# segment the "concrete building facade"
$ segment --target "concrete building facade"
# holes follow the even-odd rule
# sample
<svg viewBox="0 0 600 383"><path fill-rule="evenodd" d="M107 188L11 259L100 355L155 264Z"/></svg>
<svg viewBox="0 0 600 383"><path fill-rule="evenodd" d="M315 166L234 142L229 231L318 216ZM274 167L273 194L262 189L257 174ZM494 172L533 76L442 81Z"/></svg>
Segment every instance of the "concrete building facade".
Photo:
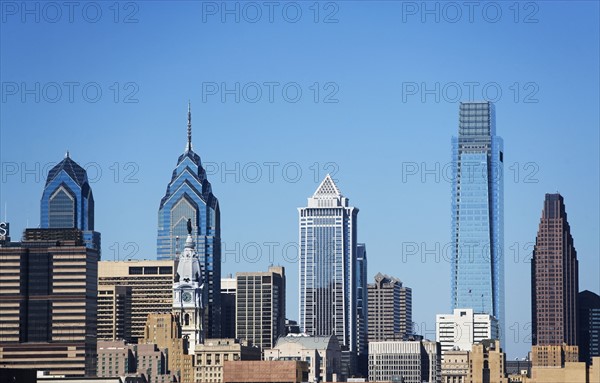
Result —
<svg viewBox="0 0 600 383"><path fill-rule="evenodd" d="M236 313L235 317L236 329L236 338L246 340L262 348L272 348L279 337L285 335L285 295L286 283L284 267L276 267L270 266L267 272L241 272L236 274Z"/></svg>
<svg viewBox="0 0 600 383"><path fill-rule="evenodd" d="M375 382L392 381L397 381L405 383L421 383L422 381L440 383L441 379L441 359L439 343L425 340L423 341L391 341L369 342L369 381Z"/></svg>
<svg viewBox="0 0 600 383"><path fill-rule="evenodd" d="M98 287L97 336L98 340L124 340L131 343L131 290L130 286L103 285Z"/></svg>
<svg viewBox="0 0 600 383"><path fill-rule="evenodd" d="M98 265L98 285L102 288L112 286L129 286L131 290L131 341L135 343L144 336L144 330L149 313L168 313L172 312L173 299L174 261L170 260L157 261L153 260L130 260L128 261L101 261Z"/></svg>
<svg viewBox="0 0 600 383"><path fill-rule="evenodd" d="M406 340L412 333L412 291L410 288L403 286L402 282L397 278L378 273L375 277L375 283L368 284L368 341Z"/></svg>
<svg viewBox="0 0 600 383"><path fill-rule="evenodd" d="M97 275L99 255L98 250L86 246L82 231L75 229L26 229L22 243L4 244L0 249L0 314L2 322L0 326L0 368L26 368L51 371L51 373L74 377L92 376L96 374L97 296Z"/></svg>
<svg viewBox="0 0 600 383"><path fill-rule="evenodd" d="M473 345L487 339L499 339L499 332L498 321L492 316L488 314L477 314L471 309L455 309L453 314L438 314L436 317L436 340L441 344L442 358L444 353L455 348L465 351L470 351Z"/></svg>
<svg viewBox="0 0 600 383"><path fill-rule="evenodd" d="M307 362L294 360L278 360L268 361L228 361L224 362L223 371L223 383L254 383L258 382L265 383L299 383L308 382L308 371L309 367Z"/></svg>
<svg viewBox="0 0 600 383"><path fill-rule="evenodd" d="M261 361L261 352L259 347L253 346L246 342L241 342L235 339L207 339L203 344L197 344L195 348L195 381L203 383L220 383L224 381L223 368L225 362L232 361L246 361L250 360Z"/></svg>
<svg viewBox="0 0 600 383"><path fill-rule="evenodd" d="M264 350L264 360L292 360L308 362L309 366L308 379L309 382L343 381L345 377L342 373L342 353L341 346L337 339L334 335L319 337L313 337L301 335L287 335L289 336L279 338L272 350Z"/></svg>

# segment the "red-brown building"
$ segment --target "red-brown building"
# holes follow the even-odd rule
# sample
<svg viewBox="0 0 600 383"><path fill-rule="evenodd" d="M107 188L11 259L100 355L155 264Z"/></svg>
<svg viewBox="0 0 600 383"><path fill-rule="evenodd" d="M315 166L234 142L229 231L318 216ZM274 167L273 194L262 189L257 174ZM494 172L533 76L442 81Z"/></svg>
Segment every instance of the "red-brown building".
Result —
<svg viewBox="0 0 600 383"><path fill-rule="evenodd" d="M223 383L243 383L260 382L268 383L272 382L283 383L299 383L308 381L308 363L303 361L289 360L285 361L279 360L274 360L270 361L228 361L224 362L223 373Z"/></svg>
<svg viewBox="0 0 600 383"><path fill-rule="evenodd" d="M567 219L563 197L559 194L546 194L543 209L532 260L532 344L541 346L554 345L577 345L577 336L576 305L578 290L578 265L577 256Z"/></svg>

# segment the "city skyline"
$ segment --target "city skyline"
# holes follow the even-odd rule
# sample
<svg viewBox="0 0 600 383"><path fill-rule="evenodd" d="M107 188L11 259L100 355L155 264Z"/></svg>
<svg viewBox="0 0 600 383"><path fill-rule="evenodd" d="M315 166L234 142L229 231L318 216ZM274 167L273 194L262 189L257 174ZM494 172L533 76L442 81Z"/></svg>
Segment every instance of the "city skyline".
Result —
<svg viewBox="0 0 600 383"><path fill-rule="evenodd" d="M466 10L459 24L407 15L404 23L401 3L385 2L371 8L362 3L338 3L337 24L313 23L314 12L303 5L303 21L293 24L282 21L278 12L276 22L220 21L219 15L203 17L201 4L189 2L165 11L155 3L139 3L138 24L112 23L113 12L105 7L102 22L22 23L19 17L7 15L1 34L3 83L42 89L50 82L80 82L72 103L66 86L58 103L50 103L43 97L3 94L0 139L3 182L0 186L0 216L11 223L11 236L18 241L23 228L39 226L39 199L48 170L69 150L73 159L88 169L96 204L95 229L103 234L103 260L156 257L156 209L177 156L184 147L186 100L194 103L195 143L222 208L223 275L247 270L260 271L272 263L287 267L289 286L298 286L294 248L284 257L283 246L297 243L296 206L302 205L307 190L314 190L327 171L361 209L361 238L369 247L369 280L379 271L395 275L413 289L415 331L430 335L435 328L435 314L449 312L448 300L431 281L442 281L446 291L450 264L444 257L450 222L449 139L456 131L458 101L479 100L485 84L491 92L500 87L497 123L506 145L505 183L506 309L507 352L511 358L525 356L528 340L529 306L530 258L539 218L539 200L544 194L558 190L569 201L569 215L581 265L580 289L598 292L598 142L597 3L579 3L579 7L564 7L558 2L539 2L538 23L522 23L528 13L521 7L517 24L507 3L500 23L487 23L478 12L475 23L468 23ZM259 103L235 102L235 96L210 95L205 86L224 83L227 89L272 81L280 82L273 104L269 102L267 86ZM280 97L283 84L300 83L303 92L301 102L291 104ZM94 104L81 98L81 87L94 81L102 87L102 99ZM288 316L298 320L296 291L288 288ZM129 81L138 86L137 103L122 102L133 90ZM326 83L337 85L336 103L321 102L336 89ZM420 88L415 95L400 91L408 84ZM171 34L158 27L163 21L173 26ZM48 65L37 65L37 58L52 57ZM463 98L452 97L457 83ZM332 9L321 9L320 22ZM314 104L315 81L320 102Z"/></svg>

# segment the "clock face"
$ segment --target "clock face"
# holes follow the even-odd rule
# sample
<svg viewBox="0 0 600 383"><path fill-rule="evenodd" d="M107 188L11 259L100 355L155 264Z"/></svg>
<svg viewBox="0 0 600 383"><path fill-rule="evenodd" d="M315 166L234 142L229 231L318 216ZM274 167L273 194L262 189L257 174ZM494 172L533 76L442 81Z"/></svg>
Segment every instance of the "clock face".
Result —
<svg viewBox="0 0 600 383"><path fill-rule="evenodd" d="M183 292L182 294L182 298L183 302L190 302L192 300L192 296L191 293L187 292Z"/></svg>

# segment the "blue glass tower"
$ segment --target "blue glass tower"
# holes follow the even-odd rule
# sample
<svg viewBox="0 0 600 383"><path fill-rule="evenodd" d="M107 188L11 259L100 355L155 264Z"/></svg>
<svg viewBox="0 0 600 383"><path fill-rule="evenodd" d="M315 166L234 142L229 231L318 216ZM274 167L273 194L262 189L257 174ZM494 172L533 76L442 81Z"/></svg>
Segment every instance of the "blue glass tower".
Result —
<svg viewBox="0 0 600 383"><path fill-rule="evenodd" d="M501 341L504 336L504 316L503 199L503 140L495 134L495 108L491 102L468 102L460 104L459 127L459 136L452 139L452 166L453 172L452 195L452 251L451 255L452 271L452 308L472 308L475 312L493 315L499 322Z"/></svg>
<svg viewBox="0 0 600 383"><path fill-rule="evenodd" d="M191 236L196 244L196 249L202 270L202 277L206 284L203 297L206 307L204 327L208 338L215 338L220 336L220 289L221 267L220 213L218 200L212 193L211 185L202 166L200 156L192 150L191 125L191 111L188 104L188 139L184 153L180 155L165 194L160 203L158 214L157 258L161 260L170 259L176 259L183 250L188 233L187 228L187 221L191 218L192 228Z"/></svg>
<svg viewBox="0 0 600 383"><path fill-rule="evenodd" d="M94 231L94 200L91 187L88 181L86 170L72 160L67 152L64 159L49 171L41 200L41 211L40 228L76 228L83 231L84 242L88 248L93 248L100 251L100 233Z"/></svg>

